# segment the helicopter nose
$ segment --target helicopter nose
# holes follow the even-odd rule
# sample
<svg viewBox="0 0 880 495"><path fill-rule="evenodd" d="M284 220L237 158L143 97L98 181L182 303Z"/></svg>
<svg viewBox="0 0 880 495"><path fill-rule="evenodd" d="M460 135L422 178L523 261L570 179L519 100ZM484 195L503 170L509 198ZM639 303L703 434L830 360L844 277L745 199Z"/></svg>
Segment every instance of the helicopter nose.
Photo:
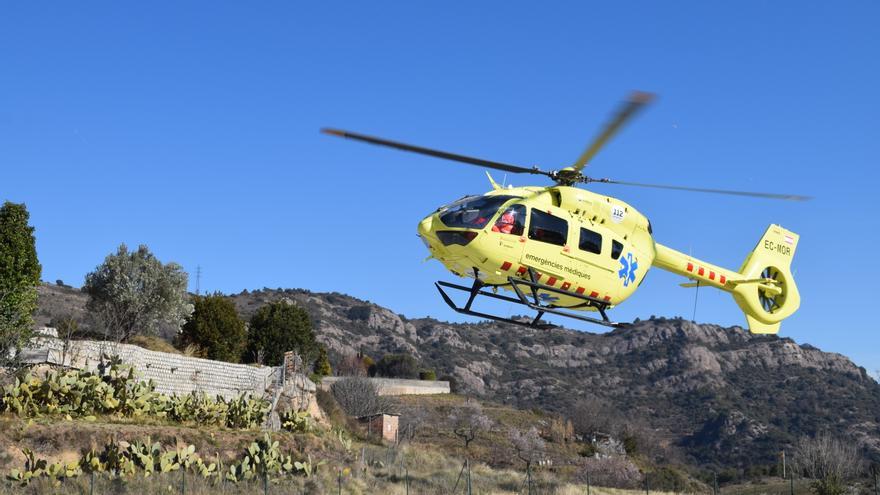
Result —
<svg viewBox="0 0 880 495"><path fill-rule="evenodd" d="M418 234L423 237L430 233L431 233L433 221L433 216L428 216L419 223L418 228Z"/></svg>

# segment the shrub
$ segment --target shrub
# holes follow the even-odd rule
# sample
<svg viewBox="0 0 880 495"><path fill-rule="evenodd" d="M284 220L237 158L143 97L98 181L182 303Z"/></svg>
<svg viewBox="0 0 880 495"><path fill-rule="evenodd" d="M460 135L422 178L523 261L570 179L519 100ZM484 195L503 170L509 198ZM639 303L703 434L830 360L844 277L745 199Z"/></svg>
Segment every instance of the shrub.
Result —
<svg viewBox="0 0 880 495"><path fill-rule="evenodd" d="M376 373L378 376L392 378L417 379L419 376L419 363L410 354L388 354L382 357L376 365Z"/></svg>
<svg viewBox="0 0 880 495"><path fill-rule="evenodd" d="M369 379L360 377L342 378L331 386L331 392L339 405L348 415L355 417L362 417L385 412L390 412L394 407L394 403L386 397L380 396L376 387Z"/></svg>
<svg viewBox="0 0 880 495"><path fill-rule="evenodd" d="M176 340L176 344L179 349L183 349L190 345L194 345L203 350L206 358L231 362L239 362L246 342L246 329L245 324L238 316L234 303L218 293L202 297L195 297L194 302L194 312L183 326Z"/></svg>
<svg viewBox="0 0 880 495"><path fill-rule="evenodd" d="M437 377L435 371L433 370L423 370L419 372L419 378L420 380L431 381L436 381Z"/></svg>

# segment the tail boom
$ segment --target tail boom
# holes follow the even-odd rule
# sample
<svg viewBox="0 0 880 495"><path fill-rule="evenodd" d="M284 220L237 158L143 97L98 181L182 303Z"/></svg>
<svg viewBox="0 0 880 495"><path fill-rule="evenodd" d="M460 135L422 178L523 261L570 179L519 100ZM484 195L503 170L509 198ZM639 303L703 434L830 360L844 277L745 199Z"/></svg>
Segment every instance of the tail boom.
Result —
<svg viewBox="0 0 880 495"><path fill-rule="evenodd" d="M781 321L794 313L800 305L800 297L791 272L791 264L799 239L798 235L777 225L770 225L754 250L749 254L738 272L726 269L703 261L662 245L656 244L656 256L653 262L654 266L686 277L695 282L684 286L702 285L715 287L731 294L745 315L751 333L778 333Z"/></svg>

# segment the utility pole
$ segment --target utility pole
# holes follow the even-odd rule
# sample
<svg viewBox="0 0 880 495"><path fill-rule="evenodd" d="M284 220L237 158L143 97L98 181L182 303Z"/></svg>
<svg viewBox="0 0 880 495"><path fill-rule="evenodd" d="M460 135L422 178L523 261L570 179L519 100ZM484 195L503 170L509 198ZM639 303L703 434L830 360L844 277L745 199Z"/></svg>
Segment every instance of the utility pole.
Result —
<svg viewBox="0 0 880 495"><path fill-rule="evenodd" d="M196 296L200 295L200 287L201 269L200 265L197 265L196 282Z"/></svg>
<svg viewBox="0 0 880 495"><path fill-rule="evenodd" d="M783 449L781 453L783 472L783 479L787 478L786 477L786 459L785 452Z"/></svg>

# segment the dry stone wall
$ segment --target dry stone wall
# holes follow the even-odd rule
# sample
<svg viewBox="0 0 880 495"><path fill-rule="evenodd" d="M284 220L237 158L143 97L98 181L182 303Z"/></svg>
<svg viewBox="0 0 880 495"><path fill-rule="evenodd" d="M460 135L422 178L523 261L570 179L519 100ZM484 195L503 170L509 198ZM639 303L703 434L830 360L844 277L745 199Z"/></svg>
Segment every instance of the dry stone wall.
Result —
<svg viewBox="0 0 880 495"><path fill-rule="evenodd" d="M24 352L25 361L32 364L49 364L94 371L98 366L103 356L118 356L124 363L135 367L141 380L153 380L157 391L167 394L184 395L196 390L213 396L218 395L228 399L243 393L263 396L280 381L281 368L235 364L148 350L132 345L101 341L72 341L66 351L62 340L50 338L36 338ZM315 385L306 376L300 376L296 381L308 392L314 393Z"/></svg>

